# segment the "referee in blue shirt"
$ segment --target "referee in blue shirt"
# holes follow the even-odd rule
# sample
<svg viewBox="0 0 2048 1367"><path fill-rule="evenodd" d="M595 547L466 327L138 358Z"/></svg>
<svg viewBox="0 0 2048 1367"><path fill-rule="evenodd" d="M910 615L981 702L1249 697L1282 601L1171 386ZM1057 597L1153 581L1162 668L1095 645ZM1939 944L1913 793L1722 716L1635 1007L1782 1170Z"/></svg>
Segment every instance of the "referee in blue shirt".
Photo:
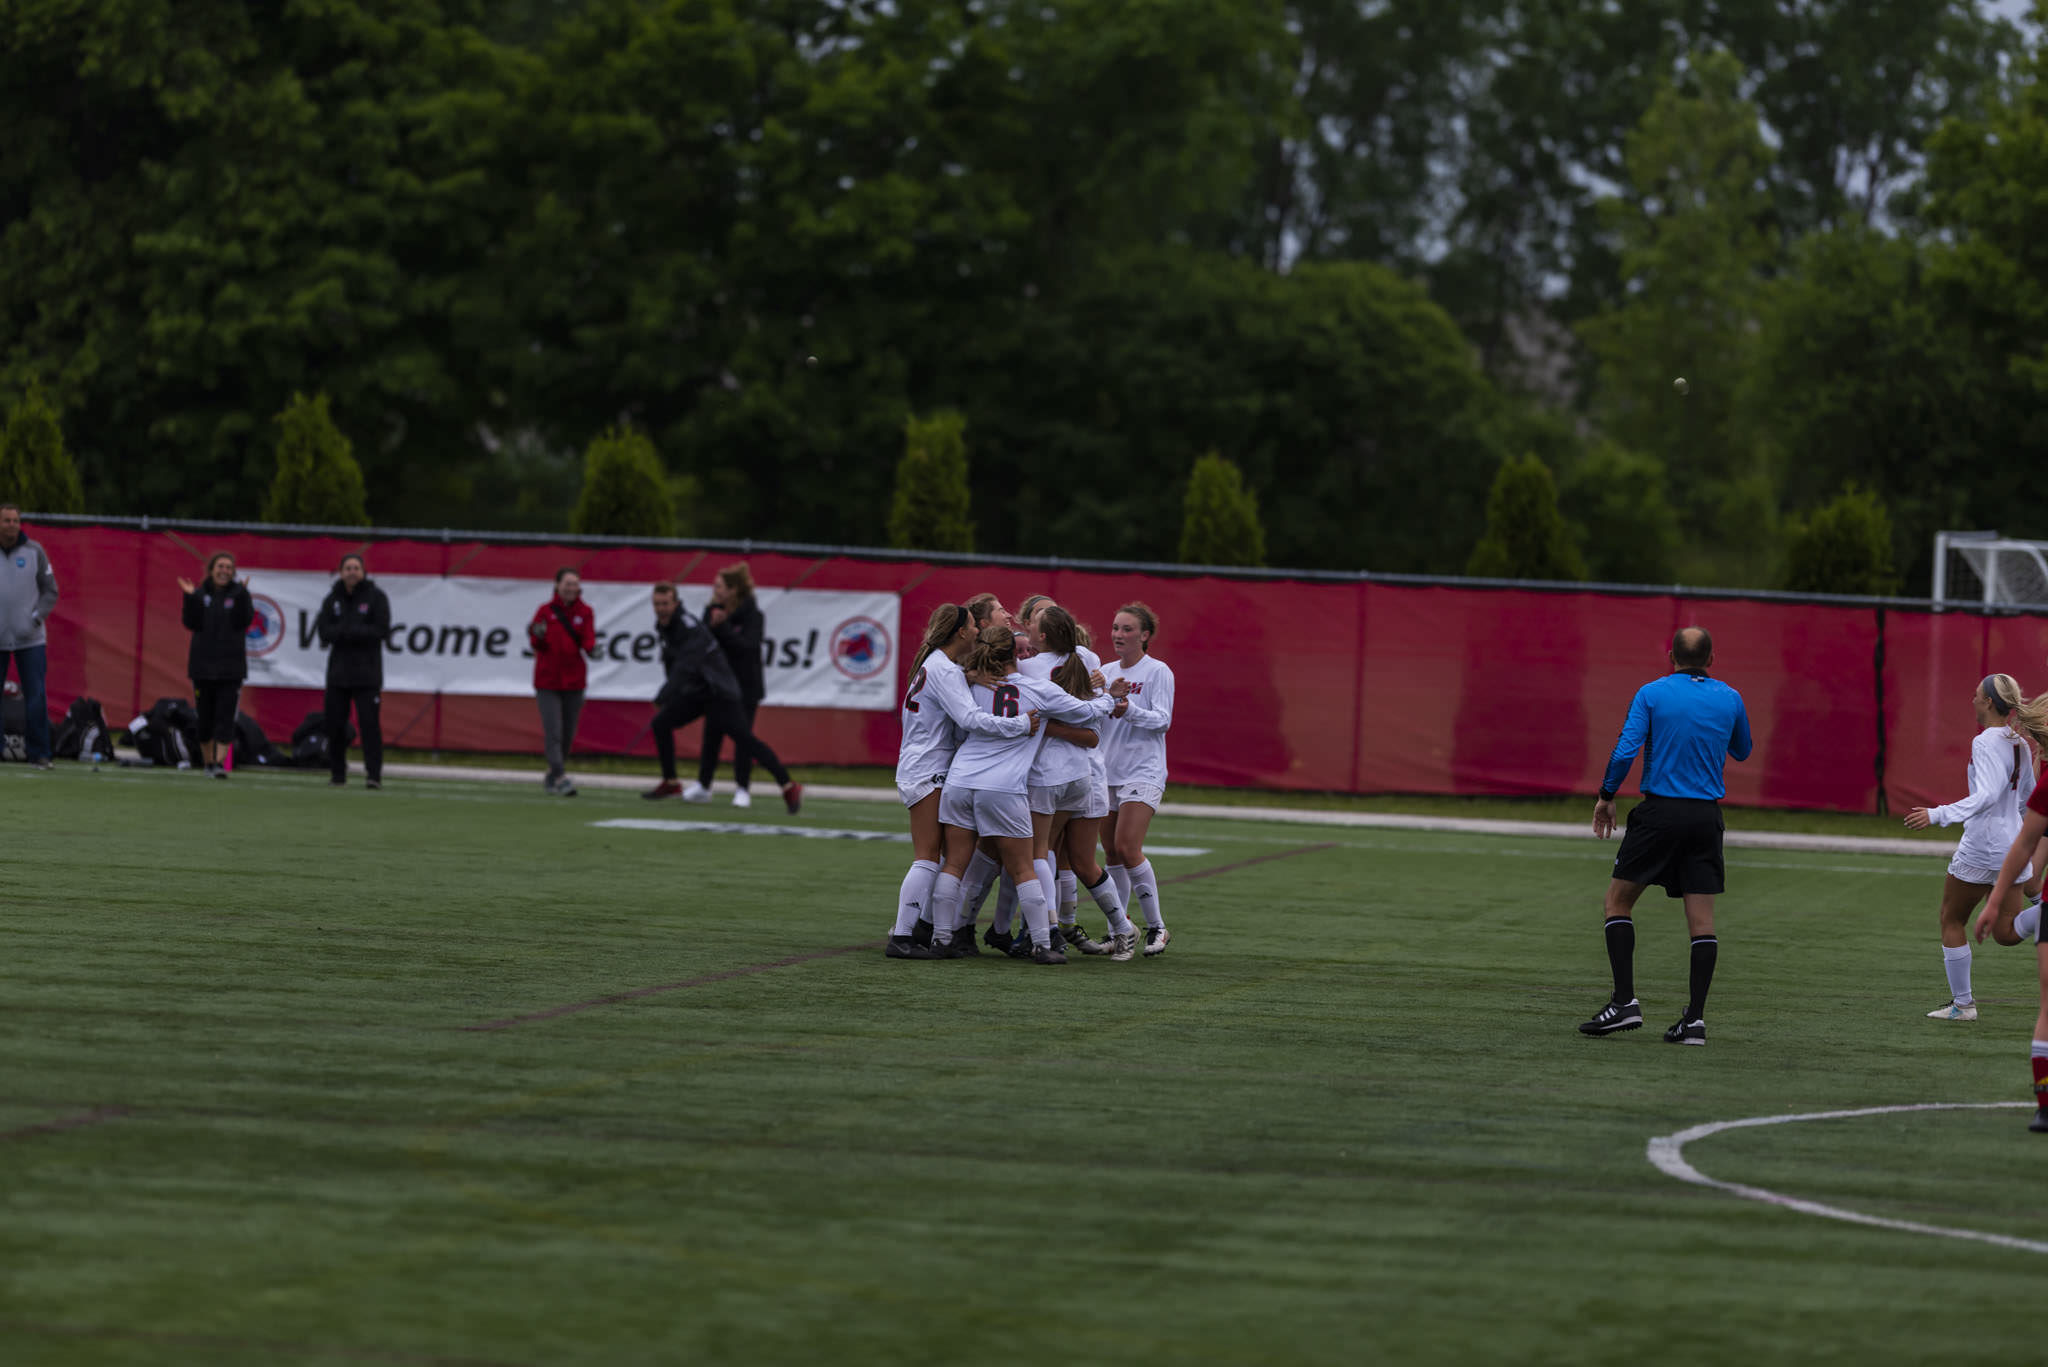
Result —
<svg viewBox="0 0 2048 1367"><path fill-rule="evenodd" d="M1724 759L1746 760L1753 745L1743 700L1734 689L1708 676L1714 659L1711 636L1703 629L1691 626L1674 633L1669 654L1673 672L1637 690L1609 762L1593 816L1594 834L1605 840L1616 827L1615 796L1639 751L1643 755L1642 802L1632 811L1605 899L1604 935L1614 983L1612 999L1579 1030L1595 1037L1641 1027L1642 1013L1633 986L1634 929L1631 910L1646 887L1660 884L1671 898L1682 898L1690 935L1690 999L1684 1014L1663 1036L1668 1044L1705 1045L1704 1007L1718 955L1713 920L1714 897L1724 890L1723 823L1718 803L1724 792Z"/></svg>

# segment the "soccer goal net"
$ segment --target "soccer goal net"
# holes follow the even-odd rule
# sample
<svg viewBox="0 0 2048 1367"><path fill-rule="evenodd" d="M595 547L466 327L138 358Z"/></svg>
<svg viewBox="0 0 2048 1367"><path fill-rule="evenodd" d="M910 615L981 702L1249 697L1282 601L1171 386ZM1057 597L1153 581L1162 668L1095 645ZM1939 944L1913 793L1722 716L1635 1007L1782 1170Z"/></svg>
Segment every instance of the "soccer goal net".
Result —
<svg viewBox="0 0 2048 1367"><path fill-rule="evenodd" d="M2048 607L2048 542L2003 538L1995 532L1948 532L1936 533L1932 594L1937 606L1998 606L2039 608Z"/></svg>

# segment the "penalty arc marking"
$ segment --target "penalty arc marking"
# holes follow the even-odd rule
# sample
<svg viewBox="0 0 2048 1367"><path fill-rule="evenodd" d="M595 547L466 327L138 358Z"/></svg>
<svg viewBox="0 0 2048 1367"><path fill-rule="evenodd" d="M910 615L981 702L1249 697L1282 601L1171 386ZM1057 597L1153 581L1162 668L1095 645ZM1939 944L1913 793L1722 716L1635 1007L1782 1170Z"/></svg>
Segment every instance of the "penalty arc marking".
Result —
<svg viewBox="0 0 2048 1367"><path fill-rule="evenodd" d="M1646 1158L1663 1173L1685 1182L1717 1189L1748 1199L1812 1215L1877 1228L1979 1242L2048 1255L2048 1242L1880 1217L1707 1176L1684 1159L1683 1150L1688 1143L1725 1131L1806 1121L1830 1120L1927 1111L2033 1108L2032 1101L1984 1103L1924 1103L1749 1118L1705 1124L1648 1140Z"/></svg>

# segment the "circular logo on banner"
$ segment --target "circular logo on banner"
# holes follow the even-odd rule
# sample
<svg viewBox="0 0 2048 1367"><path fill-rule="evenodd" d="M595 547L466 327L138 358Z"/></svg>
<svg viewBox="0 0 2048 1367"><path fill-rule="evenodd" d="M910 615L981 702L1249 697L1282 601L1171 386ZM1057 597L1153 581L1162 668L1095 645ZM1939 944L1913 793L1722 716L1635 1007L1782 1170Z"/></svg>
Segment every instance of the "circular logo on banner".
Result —
<svg viewBox="0 0 2048 1367"><path fill-rule="evenodd" d="M865 680L875 677L888 667L890 655L890 640L888 632L879 622L867 617L855 617L844 622L835 629L832 637L831 654L833 663L840 672L855 680Z"/></svg>
<svg viewBox="0 0 2048 1367"><path fill-rule="evenodd" d="M286 615L276 601L264 595L251 594L252 618L246 634L246 651L251 656L264 656L274 651L283 642L286 632Z"/></svg>

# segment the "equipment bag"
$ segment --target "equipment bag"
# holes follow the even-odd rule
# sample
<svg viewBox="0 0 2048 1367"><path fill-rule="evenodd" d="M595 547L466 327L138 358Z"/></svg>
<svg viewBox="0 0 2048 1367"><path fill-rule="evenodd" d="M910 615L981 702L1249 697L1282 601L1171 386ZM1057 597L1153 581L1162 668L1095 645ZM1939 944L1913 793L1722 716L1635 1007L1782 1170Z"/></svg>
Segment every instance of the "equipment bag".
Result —
<svg viewBox="0 0 2048 1367"><path fill-rule="evenodd" d="M106 722L101 704L95 699L82 696L74 699L62 720L53 729L53 754L58 758L100 761L114 759L113 737Z"/></svg>
<svg viewBox="0 0 2048 1367"><path fill-rule="evenodd" d="M289 757L276 746L269 742L256 720L246 713L238 711L235 720L233 748L234 763L237 767L254 766L276 766L288 762Z"/></svg>

